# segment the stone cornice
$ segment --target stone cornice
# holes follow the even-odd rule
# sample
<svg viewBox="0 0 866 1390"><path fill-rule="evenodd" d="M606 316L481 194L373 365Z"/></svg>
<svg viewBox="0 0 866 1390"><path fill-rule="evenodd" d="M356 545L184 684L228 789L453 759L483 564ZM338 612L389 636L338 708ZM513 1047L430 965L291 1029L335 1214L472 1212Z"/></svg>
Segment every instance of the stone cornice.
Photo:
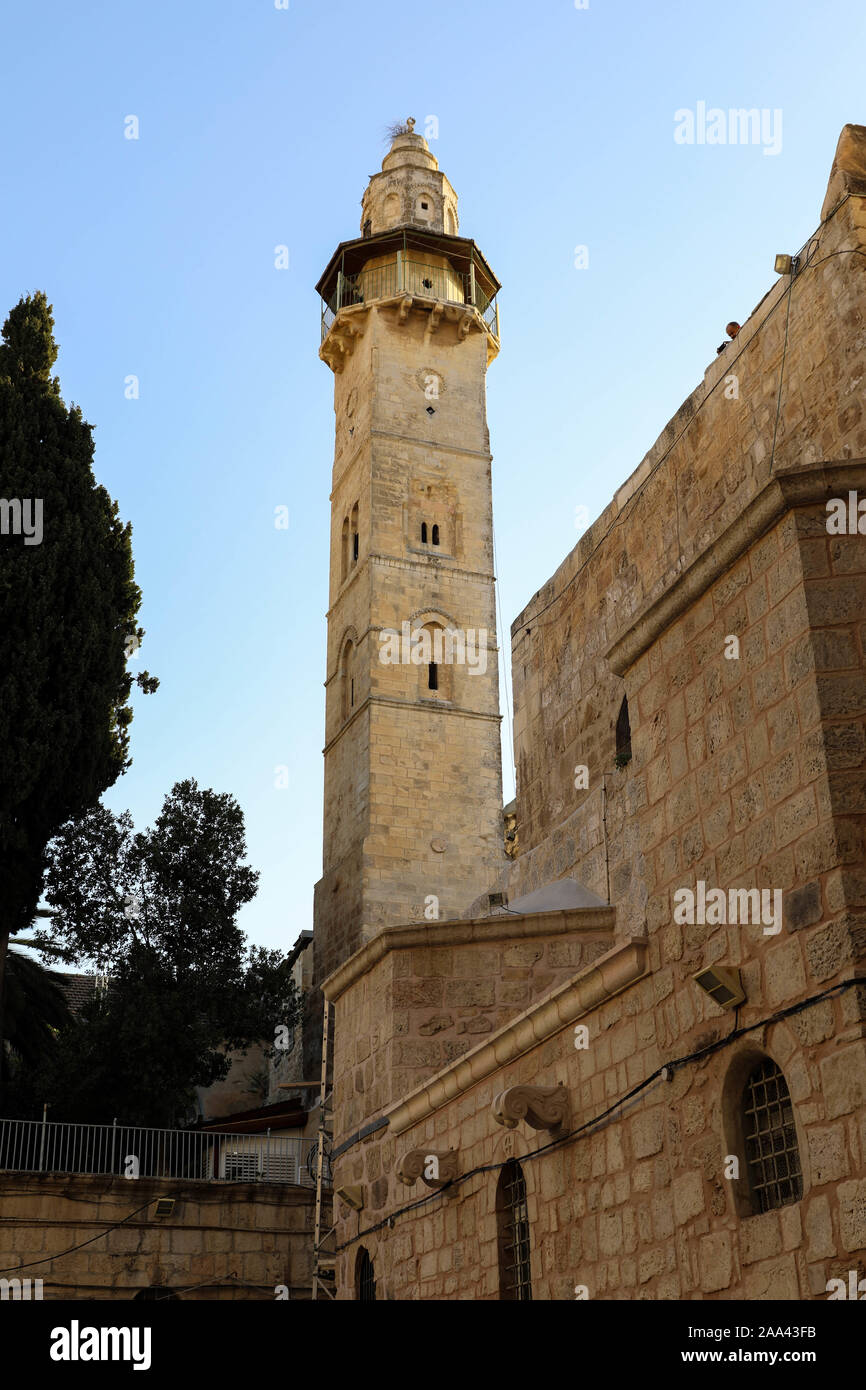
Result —
<svg viewBox="0 0 866 1390"><path fill-rule="evenodd" d="M333 603L326 612L326 618L330 622L356 577L366 570L368 563L371 569L377 566L404 570L416 574L423 574L428 580L432 572L437 576L456 577L489 586L496 583L495 574L466 569L450 557L428 557L415 560L374 551L370 551L354 565L346 580L341 582ZM435 567L430 565L430 558L438 561Z"/></svg>
<svg viewBox="0 0 866 1390"><path fill-rule="evenodd" d="M526 915L514 913L477 918L408 924L383 928L327 978L322 985L323 995L331 1002L336 1002L347 989L392 951L442 946L464 945L470 943L485 944L515 940L526 941L538 936L575 935L593 932L614 932L616 908L604 907L576 908Z"/></svg>
<svg viewBox="0 0 866 1390"><path fill-rule="evenodd" d="M718 577L728 570L748 547L762 536L786 513L795 507L825 502L832 496L847 494L848 489L866 489L866 459L820 463L783 471L770 477L740 515L724 532L693 560L662 595L645 606L634 621L607 650L606 657L613 671L621 677L654 641L699 598Z"/></svg>
<svg viewBox="0 0 866 1390"><path fill-rule="evenodd" d="M327 754L339 741L358 718L374 705L389 706L404 709L420 709L426 714L458 715L466 718L484 720L501 724L502 714L480 711L457 705L441 700L419 698L411 700L379 695L371 695L364 700L322 749L323 754Z"/></svg>
<svg viewBox="0 0 866 1390"><path fill-rule="evenodd" d="M487 573L464 568L456 562L450 563L437 556L416 560L402 556L396 556L378 552L369 552L369 562L383 566L400 569L415 573L419 572L424 573L429 577L431 573L446 575L450 578L455 575L465 579L476 580L488 585L495 583L495 575L491 572ZM441 561L434 567L429 562L430 558Z"/></svg>
<svg viewBox="0 0 866 1390"><path fill-rule="evenodd" d="M404 442L412 446L481 459L492 464L492 454L488 451L477 450L461 445L453 444L443 441L408 435L379 427L373 425L369 432L371 438L379 438L397 440Z"/></svg>
<svg viewBox="0 0 866 1390"><path fill-rule="evenodd" d="M478 1083L514 1061L641 977L645 971L647 943L644 937L633 937L618 945L567 982L537 1002L485 1041L431 1078L385 1113L390 1133L398 1135L422 1121Z"/></svg>

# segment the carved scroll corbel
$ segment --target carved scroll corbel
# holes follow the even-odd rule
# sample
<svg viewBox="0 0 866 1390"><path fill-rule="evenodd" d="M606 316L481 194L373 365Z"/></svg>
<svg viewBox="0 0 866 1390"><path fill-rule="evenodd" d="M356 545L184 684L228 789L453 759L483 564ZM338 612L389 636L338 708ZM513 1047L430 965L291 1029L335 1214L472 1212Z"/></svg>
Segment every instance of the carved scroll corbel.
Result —
<svg viewBox="0 0 866 1390"><path fill-rule="evenodd" d="M404 323L407 319L412 306L413 300L411 295L406 295L401 301L398 313L398 319L400 323Z"/></svg>
<svg viewBox="0 0 866 1390"><path fill-rule="evenodd" d="M428 1149L418 1148L405 1152L397 1162L395 1171L399 1180L408 1185L414 1184L419 1178L429 1187L435 1189L441 1188L457 1177L458 1169L457 1160L458 1156L457 1151L453 1150L436 1152Z"/></svg>
<svg viewBox="0 0 866 1390"><path fill-rule="evenodd" d="M555 1130L564 1124L568 1107L568 1092L564 1086L545 1087L529 1086L514 1086L503 1091L496 1096L491 1106L495 1122L512 1130L523 1119L532 1127L539 1130Z"/></svg>

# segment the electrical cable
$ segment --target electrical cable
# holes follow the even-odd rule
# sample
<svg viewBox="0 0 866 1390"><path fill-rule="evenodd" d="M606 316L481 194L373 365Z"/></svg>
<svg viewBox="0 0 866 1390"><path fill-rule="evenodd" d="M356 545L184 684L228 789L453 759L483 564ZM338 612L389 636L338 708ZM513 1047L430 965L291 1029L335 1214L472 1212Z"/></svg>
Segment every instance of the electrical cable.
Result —
<svg viewBox="0 0 866 1390"><path fill-rule="evenodd" d="M789 278L783 345L780 367L776 414L774 424L773 436L768 474L772 475L775 457L777 436L782 404L784 373L788 343L791 306L793 287L796 276L793 272Z"/></svg>
<svg viewBox="0 0 866 1390"><path fill-rule="evenodd" d="M6 1274L61 1259L77 1250L81 1249L117 1229L152 1204L157 1199L151 1198L148 1202L131 1212L121 1220L107 1227L96 1235L63 1251L52 1254L38 1260L34 1260L17 1266L0 1269L0 1274Z"/></svg>

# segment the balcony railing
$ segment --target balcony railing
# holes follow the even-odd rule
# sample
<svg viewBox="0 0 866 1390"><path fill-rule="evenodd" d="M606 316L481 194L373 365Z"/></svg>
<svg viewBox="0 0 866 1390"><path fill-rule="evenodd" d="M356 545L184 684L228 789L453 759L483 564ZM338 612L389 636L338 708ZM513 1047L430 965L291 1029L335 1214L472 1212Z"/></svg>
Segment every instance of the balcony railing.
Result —
<svg viewBox="0 0 866 1390"><path fill-rule="evenodd" d="M268 1132L240 1134L99 1125L0 1119L0 1171L36 1172L127 1177L177 1178L190 1181L225 1182L265 1182L315 1186L317 1139Z"/></svg>
<svg viewBox="0 0 866 1390"><path fill-rule="evenodd" d="M459 272L451 267L437 266L415 260L405 254L398 254L394 260L348 275L338 272L334 292L330 300L322 302L322 341L326 337L338 313L344 308L358 306L404 294L476 308L489 331L498 338L498 313L494 297L488 297L472 273Z"/></svg>

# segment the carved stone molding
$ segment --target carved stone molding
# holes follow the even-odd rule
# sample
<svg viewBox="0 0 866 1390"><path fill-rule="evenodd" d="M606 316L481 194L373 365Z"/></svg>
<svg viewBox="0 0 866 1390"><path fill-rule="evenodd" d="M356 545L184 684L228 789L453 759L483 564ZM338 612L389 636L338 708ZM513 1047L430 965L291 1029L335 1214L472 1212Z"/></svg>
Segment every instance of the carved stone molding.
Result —
<svg viewBox="0 0 866 1390"><path fill-rule="evenodd" d="M572 978L427 1080L385 1113L392 1135L398 1135L432 1115L477 1084L523 1056L644 975L647 952L646 937L632 937L618 943ZM579 932L583 926L614 924L615 909L593 908L523 917L502 917L426 923L382 930L325 981L325 995L333 1002L388 953L416 945L450 945L464 940L483 941L503 939L524 941L547 930ZM561 918L561 927L552 925Z"/></svg>
<svg viewBox="0 0 866 1390"><path fill-rule="evenodd" d="M529 1125L538 1130L554 1130L564 1123L568 1106L568 1092L564 1086L545 1087L529 1086L513 1086L499 1093L492 1103L493 1116L497 1123L513 1130L523 1118Z"/></svg>
<svg viewBox="0 0 866 1390"><path fill-rule="evenodd" d="M676 577L669 581L661 595L649 599L606 651L606 658L617 675L623 675L667 628L676 621L745 550L795 507L818 504L822 507L831 496L845 496L848 489L866 488L866 462L862 458L797 466L777 472L765 482L729 525L694 555Z"/></svg>
<svg viewBox="0 0 866 1390"><path fill-rule="evenodd" d="M437 1151L427 1148L417 1148L408 1151L399 1158L395 1169L398 1179L408 1185L414 1184L419 1178L430 1188L439 1189L458 1176L457 1150Z"/></svg>

